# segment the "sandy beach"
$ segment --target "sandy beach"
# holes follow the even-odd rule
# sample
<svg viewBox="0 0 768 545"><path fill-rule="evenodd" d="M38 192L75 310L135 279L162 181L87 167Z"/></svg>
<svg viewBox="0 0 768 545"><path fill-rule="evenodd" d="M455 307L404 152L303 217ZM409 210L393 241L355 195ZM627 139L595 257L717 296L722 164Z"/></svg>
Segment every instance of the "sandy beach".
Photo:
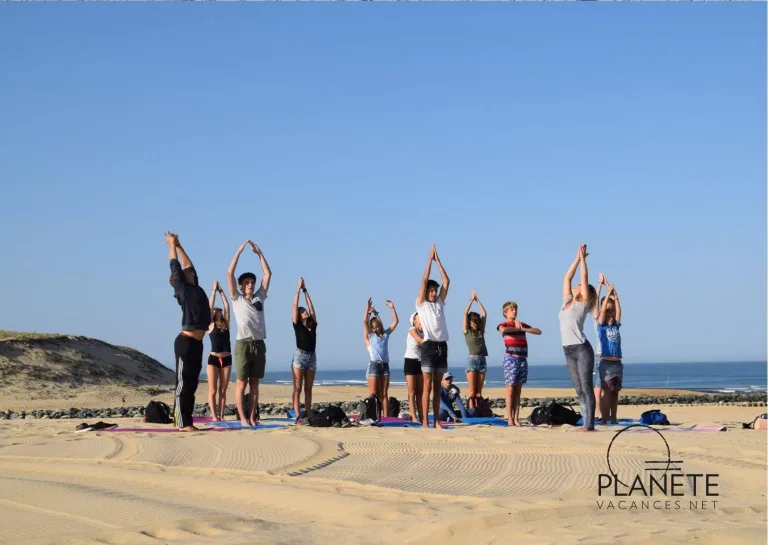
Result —
<svg viewBox="0 0 768 545"><path fill-rule="evenodd" d="M727 432L664 432L673 458L684 461L684 473L718 473L718 497L700 497L666 498L654 496L651 500L683 500L683 508L607 508L606 500L629 500L598 494L598 474L606 472L606 450L619 428L601 427L593 434L568 433L568 428L516 428L469 426L443 430L411 428L312 428L283 425L275 429L189 433L74 433L75 420L0 420L0 479L2 483L2 544L256 544L330 543L337 544L433 543L615 544L695 543L736 545L766 543L766 433L740 429L764 408L753 407L688 406L666 411L675 426L707 423L727 425ZM621 433L627 440L612 449L613 468L636 469L659 449L657 433ZM318 389L317 399L340 399L338 388ZM120 427L154 427L134 419L115 419ZM622 407L622 417L637 417L646 407ZM77 399L76 407L96 403L105 393ZM264 391L273 400L290 393L271 386ZM687 504L692 498L699 502L695 510Z"/></svg>

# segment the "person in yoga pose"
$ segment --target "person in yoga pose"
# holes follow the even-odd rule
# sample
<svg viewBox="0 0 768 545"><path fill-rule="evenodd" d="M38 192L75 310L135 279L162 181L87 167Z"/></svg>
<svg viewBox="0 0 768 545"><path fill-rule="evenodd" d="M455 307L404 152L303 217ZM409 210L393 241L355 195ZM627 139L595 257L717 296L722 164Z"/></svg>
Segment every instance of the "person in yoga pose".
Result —
<svg viewBox="0 0 768 545"><path fill-rule="evenodd" d="M461 399L460 390L453 382L453 376L451 372L446 372L443 376L441 383L440 396L440 402L439 421L447 421L450 419L456 422L460 422L460 417L456 414L454 405L458 406L461 418L467 418L469 414Z"/></svg>
<svg viewBox="0 0 768 545"><path fill-rule="evenodd" d="M599 362L601 358L601 344L598 329L598 321L600 309L600 305L596 303L591 313L595 334L596 343L595 348L595 365L593 374L594 392L596 398L597 408L601 410L602 404L601 400L602 390L600 385L599 370ZM603 285L608 286L608 282L603 273L599 273L598 284L596 290L596 301L600 301ZM598 419L597 413L595 418Z"/></svg>
<svg viewBox="0 0 768 545"><path fill-rule="evenodd" d="M199 285L198 277L193 264L180 243L177 233L165 232L165 238L169 248L170 274L170 283L174 290L174 295L182 311L182 332L175 338L174 351L176 367L176 384L173 413L174 424L182 431L193 431L198 429L193 424L193 414L195 403L195 394L202 368L203 352L203 339L211 321L211 313L208 298L205 292Z"/></svg>
<svg viewBox="0 0 768 545"><path fill-rule="evenodd" d="M471 408L475 403L475 396L481 396L487 369L487 357L488 353L485 338L487 311L477 297L476 291L472 290L468 304L464 311L463 318L463 331L469 352L467 362L466 373L469 393L468 404ZM477 302L480 312L471 312L471 308L474 302Z"/></svg>
<svg viewBox="0 0 768 545"><path fill-rule="evenodd" d="M305 394L305 408L308 412L312 405L312 390L317 367L316 352L316 333L317 323L315 310L310 296L306 288L303 277L300 276L293 303L293 325L296 341L296 349L293 357L292 366L294 388L293 395L293 407L298 420L300 413L300 400L303 385ZM303 291L306 302L307 308L299 306L300 295Z"/></svg>
<svg viewBox="0 0 768 545"><path fill-rule="evenodd" d="M388 390L390 375L388 348L388 344L390 336L397 326L399 321L394 304L390 301L386 301L386 305L392 310L393 318L389 327L385 330L378 313L372 304L372 299L368 298L364 319L364 341L369 353L369 363L366 375L370 394L376 396L379 401L378 418L382 416L388 416Z"/></svg>
<svg viewBox="0 0 768 545"><path fill-rule="evenodd" d="M597 294L595 288L588 284L587 254L587 244L579 246L576 258L564 276L562 288L563 303L558 316L560 325L561 340L568 370L576 391L583 419L583 425L578 431L593 431L596 404L593 386L594 350L584 334L583 329L586 316L595 307ZM577 268L580 268L580 283L573 288L571 284Z"/></svg>
<svg viewBox="0 0 768 545"><path fill-rule="evenodd" d="M505 351L503 364L506 392L506 406L505 410L509 426L520 426L519 413L522 386L527 382L528 368L527 358L528 354L528 348L526 334L541 335L541 330L518 320L518 304L509 300L503 306L502 310L505 321L498 325L497 329L503 336Z"/></svg>
<svg viewBox="0 0 768 545"><path fill-rule="evenodd" d="M449 338L445 316L444 307L450 284L450 280L441 262L434 243L430 250L429 258L422 279L419 293L416 302L416 309L421 320L424 341L421 346L421 360L424 383L422 404L423 410L422 423L425 428L429 426L429 410L430 394L432 394L432 409L435 420L434 424L437 428L442 427L439 421L440 399L440 391L443 374L448 371L448 347L447 342ZM437 264L442 280L442 287L435 281L429 278L433 261Z"/></svg>
<svg viewBox="0 0 768 545"><path fill-rule="evenodd" d="M209 303L212 317L208 331L211 344L211 352L208 359L207 370L208 383L209 387L208 400L211 415L215 421L224 421L224 409L226 405L226 394L229 383L232 361L230 331L229 327L230 321L230 311L228 301L218 281L214 281ZM223 309L215 307L215 301L217 293L221 296Z"/></svg>
<svg viewBox="0 0 768 545"><path fill-rule="evenodd" d="M418 313L413 313L410 318L411 327L410 327L406 341L406 349L404 361L404 373L406 380L408 392L409 407L412 422L421 422L421 418L423 414L422 400L423 390L423 376L421 368L421 345L423 342L423 333L421 330L421 324Z"/></svg>
<svg viewBox="0 0 768 545"><path fill-rule="evenodd" d="M602 394L600 398L601 420L602 424L612 423L617 424L617 410L619 394L622 387L623 371L620 330L622 313L618 295L614 285L610 285L607 296L602 298L598 321L598 336L602 350L601 358L598 367Z"/></svg>
<svg viewBox="0 0 768 545"><path fill-rule="evenodd" d="M259 381L264 377L266 362L266 333L264 311L264 303L267 297L272 275L271 270L263 254L257 245L248 239L238 249L228 269L228 286L237 323L237 338L234 352L237 377L236 390L236 403L242 426L249 426L256 423L259 419L258 405L259 401ZM263 276L261 284L256 290L257 278L253 272L245 272L235 279L236 268L241 254L248 244L260 259ZM249 387L249 415L245 413L244 402L246 387Z"/></svg>

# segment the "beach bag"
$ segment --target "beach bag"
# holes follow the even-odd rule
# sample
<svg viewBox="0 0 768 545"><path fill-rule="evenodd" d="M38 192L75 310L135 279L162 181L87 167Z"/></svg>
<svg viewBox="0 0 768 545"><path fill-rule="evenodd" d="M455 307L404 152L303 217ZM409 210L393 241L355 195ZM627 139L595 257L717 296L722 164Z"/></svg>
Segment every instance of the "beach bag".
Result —
<svg viewBox="0 0 768 545"><path fill-rule="evenodd" d="M468 405L474 405L473 409L469 409L468 412L472 417L490 417L494 416L488 398L484 398L478 394L475 394L468 399Z"/></svg>
<svg viewBox="0 0 768 545"><path fill-rule="evenodd" d="M399 400L394 397L389 397L388 404L388 412L389 416L398 417L400 413L401 407Z"/></svg>
<svg viewBox="0 0 768 545"><path fill-rule="evenodd" d="M657 409L653 409L645 412L641 414L640 423L647 425L671 425L664 413Z"/></svg>
<svg viewBox="0 0 768 545"><path fill-rule="evenodd" d="M331 421L326 415L324 411L317 411L310 409L307 413L306 423L311 427L331 427Z"/></svg>
<svg viewBox="0 0 768 545"><path fill-rule="evenodd" d="M171 415L170 407L166 404L160 401L151 400L148 404L144 412L146 422L151 423L168 424L173 422Z"/></svg>
<svg viewBox="0 0 768 545"><path fill-rule="evenodd" d="M379 402L377 396L372 395L360 402L358 407L359 419L364 420L369 419L374 421L378 420L379 408Z"/></svg>
<svg viewBox="0 0 768 545"><path fill-rule="evenodd" d="M548 407L544 406L540 406L535 408L534 408L531 414L528 418L529 423L535 426L544 425L548 425L549 414Z"/></svg>
<svg viewBox="0 0 768 545"><path fill-rule="evenodd" d="M768 414L763 414L758 416L751 422L749 423L743 423L742 425L744 429L754 429L756 421L760 419L768 419Z"/></svg>
<svg viewBox="0 0 768 545"><path fill-rule="evenodd" d="M331 426L336 427L346 427L349 423L349 419L346 414L339 406L330 405L323 410L323 414L329 421Z"/></svg>
<svg viewBox="0 0 768 545"><path fill-rule="evenodd" d="M581 418L581 415L574 410L571 406L562 404L552 401L547 408L547 423L551 425L562 425L567 424L572 426L576 426Z"/></svg>

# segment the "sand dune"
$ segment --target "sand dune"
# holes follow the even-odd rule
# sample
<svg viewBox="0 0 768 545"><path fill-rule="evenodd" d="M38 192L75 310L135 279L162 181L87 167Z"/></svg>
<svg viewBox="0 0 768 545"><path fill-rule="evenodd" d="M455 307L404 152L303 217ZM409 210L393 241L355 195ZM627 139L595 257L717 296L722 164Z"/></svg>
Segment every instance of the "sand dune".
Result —
<svg viewBox="0 0 768 545"><path fill-rule="evenodd" d="M313 544L466 543L726 543L730 545L765 543L766 433L737 429L757 411L748 407L680 407L671 415L677 423L726 423L729 432L669 433L664 436L690 473L720 473L718 508L705 510L601 510L597 506L596 474L605 471L606 447L617 430L608 428L593 434L573 434L562 428L514 428L468 427L443 431L412 428L317 429L297 427L256 431L243 430L214 433L73 433L75 421L0 421L0 518L3 528L0 544L198 544L309 543ZM633 434L632 440L611 456L622 470L636 468L657 448L650 434ZM122 426L150 426L126 419L117 421ZM637 416L643 407L630 407L624 416Z"/></svg>

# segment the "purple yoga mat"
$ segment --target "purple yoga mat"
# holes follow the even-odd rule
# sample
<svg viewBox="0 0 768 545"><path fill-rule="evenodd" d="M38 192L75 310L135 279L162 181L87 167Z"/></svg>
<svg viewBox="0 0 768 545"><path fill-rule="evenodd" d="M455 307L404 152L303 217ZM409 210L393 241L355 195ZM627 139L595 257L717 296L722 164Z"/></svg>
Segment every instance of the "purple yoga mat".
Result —
<svg viewBox="0 0 768 545"><path fill-rule="evenodd" d="M114 429L96 430L93 431L114 432L141 432L162 433L166 433L179 432L178 428L112 428ZM228 428L203 428L198 431L226 431Z"/></svg>

